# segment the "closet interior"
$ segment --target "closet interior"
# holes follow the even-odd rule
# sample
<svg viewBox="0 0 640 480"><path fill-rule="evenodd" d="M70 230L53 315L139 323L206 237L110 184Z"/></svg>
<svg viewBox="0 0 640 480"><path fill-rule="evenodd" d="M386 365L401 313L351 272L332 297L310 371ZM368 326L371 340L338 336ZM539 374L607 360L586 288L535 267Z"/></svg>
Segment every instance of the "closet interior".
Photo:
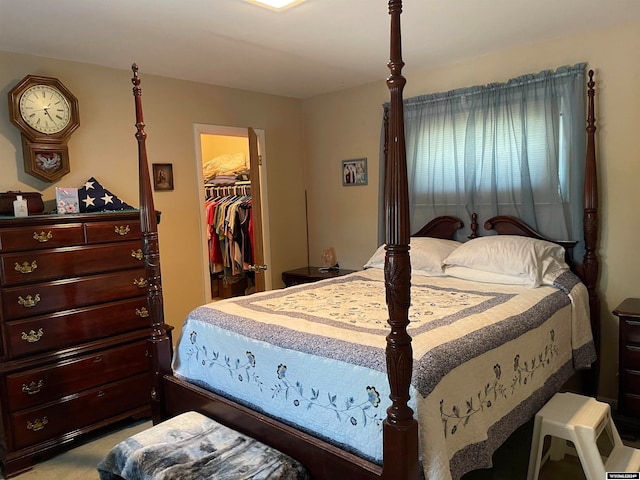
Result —
<svg viewBox="0 0 640 480"><path fill-rule="evenodd" d="M201 134L201 140L203 177L207 225L208 265L211 278L211 298L226 298L252 293L255 288L255 273L249 269L253 262L253 228L249 145L247 137L224 135Z"/></svg>

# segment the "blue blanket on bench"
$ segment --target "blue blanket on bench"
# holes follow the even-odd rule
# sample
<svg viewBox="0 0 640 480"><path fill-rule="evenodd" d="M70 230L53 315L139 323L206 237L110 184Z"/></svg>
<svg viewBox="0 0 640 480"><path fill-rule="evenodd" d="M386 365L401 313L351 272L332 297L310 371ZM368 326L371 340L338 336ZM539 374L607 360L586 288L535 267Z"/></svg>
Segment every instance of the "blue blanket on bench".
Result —
<svg viewBox="0 0 640 480"><path fill-rule="evenodd" d="M305 480L310 478L303 466L288 456L249 437L241 434L195 412L186 412L139 433L116 445L98 465L100 480L197 480L201 479L236 480Z"/></svg>

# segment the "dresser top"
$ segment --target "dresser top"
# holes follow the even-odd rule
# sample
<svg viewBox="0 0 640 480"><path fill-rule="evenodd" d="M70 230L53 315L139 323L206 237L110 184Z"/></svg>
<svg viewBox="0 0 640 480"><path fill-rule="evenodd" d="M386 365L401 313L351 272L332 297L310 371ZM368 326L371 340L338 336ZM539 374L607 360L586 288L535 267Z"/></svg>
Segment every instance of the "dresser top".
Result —
<svg viewBox="0 0 640 480"><path fill-rule="evenodd" d="M613 311L614 315L620 316L631 317L640 317L640 298L627 298Z"/></svg>
<svg viewBox="0 0 640 480"><path fill-rule="evenodd" d="M90 221L103 221L116 220L125 218L129 219L139 216L139 210L124 210L120 211L110 211L90 213L68 214L60 214L54 213L50 214L30 215L26 217L0 216L0 228L5 227L15 227L35 225L40 225L44 223L58 224L63 223L80 223Z"/></svg>

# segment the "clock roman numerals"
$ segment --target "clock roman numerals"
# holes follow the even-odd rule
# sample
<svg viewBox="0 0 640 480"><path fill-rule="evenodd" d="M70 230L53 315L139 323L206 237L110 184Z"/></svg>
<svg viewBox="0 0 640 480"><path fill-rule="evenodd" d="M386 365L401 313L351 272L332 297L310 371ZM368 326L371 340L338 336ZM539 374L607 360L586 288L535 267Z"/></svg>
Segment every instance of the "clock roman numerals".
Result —
<svg viewBox="0 0 640 480"><path fill-rule="evenodd" d="M56 78L32 75L26 75L9 93L9 110L11 122L21 131L25 172L47 182L53 182L70 172L67 142L69 137L79 127L78 101L70 91Z"/></svg>
<svg viewBox="0 0 640 480"><path fill-rule="evenodd" d="M54 134L61 131L66 127L70 120L70 108L69 104L59 91L48 85L36 85L26 90L20 99L20 106L23 113L23 118L28 125L40 132L46 134Z"/></svg>

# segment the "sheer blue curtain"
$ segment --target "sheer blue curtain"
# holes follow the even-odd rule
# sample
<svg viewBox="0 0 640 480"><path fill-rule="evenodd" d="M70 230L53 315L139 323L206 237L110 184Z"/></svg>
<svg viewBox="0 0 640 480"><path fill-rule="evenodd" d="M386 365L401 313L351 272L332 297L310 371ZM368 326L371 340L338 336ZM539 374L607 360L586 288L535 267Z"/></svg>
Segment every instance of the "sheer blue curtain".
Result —
<svg viewBox="0 0 640 480"><path fill-rule="evenodd" d="M455 215L464 220L467 228L471 213L477 212L480 223L494 215L515 215L546 236L558 240L580 240L582 236L582 198L586 141L585 124L584 75L586 64L581 64L514 78L505 83L478 86L406 99L404 104L410 205L411 231L415 231L432 218L439 215ZM583 250L579 244L576 254L582 256Z"/></svg>

